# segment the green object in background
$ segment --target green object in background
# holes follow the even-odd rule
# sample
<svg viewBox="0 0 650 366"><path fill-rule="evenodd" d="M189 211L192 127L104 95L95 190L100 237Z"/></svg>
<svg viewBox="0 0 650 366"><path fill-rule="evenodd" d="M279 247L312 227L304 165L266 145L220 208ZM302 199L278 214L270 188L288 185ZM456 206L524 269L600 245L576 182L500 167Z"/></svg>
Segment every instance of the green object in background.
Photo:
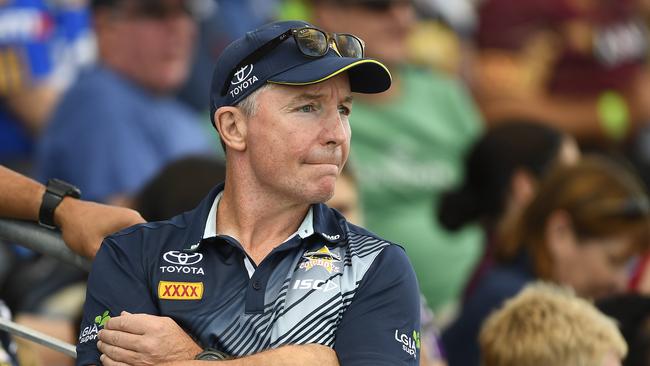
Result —
<svg viewBox="0 0 650 366"><path fill-rule="evenodd" d="M277 12L277 20L292 20L299 19L309 21L311 21L312 17L311 9L305 1L301 0L285 0L281 2Z"/></svg>
<svg viewBox="0 0 650 366"><path fill-rule="evenodd" d="M434 311L457 303L462 289L482 250L483 244L482 230L477 226L469 226L456 232L446 231L437 221L437 203L441 195L462 181L465 153L482 131L482 123L470 98L457 81L421 68L403 67L392 70L396 78L400 78L400 94L391 100L380 103L366 103L362 95L355 98L350 119L352 138L350 161L356 170L366 227L380 236L403 246L415 269L421 291Z"/></svg>
<svg viewBox="0 0 650 366"><path fill-rule="evenodd" d="M605 134L616 141L620 141L627 135L629 127L629 112L627 104L623 96L617 92L609 90L604 92L599 96L597 104L599 120Z"/></svg>

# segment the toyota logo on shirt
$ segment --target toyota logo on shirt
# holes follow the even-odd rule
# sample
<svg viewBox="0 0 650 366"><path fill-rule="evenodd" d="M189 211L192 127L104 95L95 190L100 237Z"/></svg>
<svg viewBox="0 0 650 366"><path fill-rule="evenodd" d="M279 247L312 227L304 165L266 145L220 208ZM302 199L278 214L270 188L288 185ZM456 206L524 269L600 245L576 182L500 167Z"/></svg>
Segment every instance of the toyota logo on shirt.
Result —
<svg viewBox="0 0 650 366"><path fill-rule="evenodd" d="M192 265L197 263L201 261L203 257L203 255L199 253L188 253L177 251L168 251L163 255L163 259L169 263L173 264L182 265Z"/></svg>

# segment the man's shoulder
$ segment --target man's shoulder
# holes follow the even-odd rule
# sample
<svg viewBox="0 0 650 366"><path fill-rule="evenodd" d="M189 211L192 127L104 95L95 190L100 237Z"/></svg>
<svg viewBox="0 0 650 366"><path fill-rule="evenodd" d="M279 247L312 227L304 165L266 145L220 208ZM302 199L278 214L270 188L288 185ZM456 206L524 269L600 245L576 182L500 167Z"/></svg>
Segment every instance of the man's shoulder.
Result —
<svg viewBox="0 0 650 366"><path fill-rule="evenodd" d="M381 237L375 233L361 226L356 225L346 221L346 230L349 244L359 244L363 242L371 242L380 243L384 245L395 245L400 246L396 243Z"/></svg>
<svg viewBox="0 0 650 366"><path fill-rule="evenodd" d="M132 252L136 251L144 253L155 253L173 249L180 250L184 249L188 246L184 239L187 237L188 223L187 213L176 216L168 220L143 223L132 226L112 234L106 238L105 242L116 247L125 252Z"/></svg>
<svg viewBox="0 0 650 366"><path fill-rule="evenodd" d="M368 265L372 264L379 255L385 252L390 252L389 256L393 260L400 261L402 258L408 262L404 248L400 245L396 243L383 238L376 234L362 227L350 223L346 223L346 250L350 258L353 258Z"/></svg>
<svg viewBox="0 0 650 366"><path fill-rule="evenodd" d="M131 88L127 88L124 81L117 75L103 67L90 67L83 70L75 81L66 92L65 96L90 98L98 95L104 97L114 98L131 99L128 94L133 94L129 92ZM107 102L105 101L97 101L100 102Z"/></svg>
<svg viewBox="0 0 650 366"><path fill-rule="evenodd" d="M93 67L83 71L72 85L68 88L54 112L50 124L54 128L48 128L48 133L54 133L58 130L67 133L80 129L90 132L96 131L100 134L109 127L113 129L125 119L119 116L126 116L133 104L137 103L136 93L131 92L118 80L116 76L112 76L110 72L97 67Z"/></svg>

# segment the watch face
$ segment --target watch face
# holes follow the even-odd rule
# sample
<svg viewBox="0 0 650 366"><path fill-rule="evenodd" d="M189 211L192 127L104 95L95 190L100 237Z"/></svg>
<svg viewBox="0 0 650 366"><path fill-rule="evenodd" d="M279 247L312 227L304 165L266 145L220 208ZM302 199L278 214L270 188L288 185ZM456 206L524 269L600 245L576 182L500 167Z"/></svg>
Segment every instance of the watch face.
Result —
<svg viewBox="0 0 650 366"><path fill-rule="evenodd" d="M197 355L196 360L225 360L229 359L229 356L222 352L214 350L206 350Z"/></svg>

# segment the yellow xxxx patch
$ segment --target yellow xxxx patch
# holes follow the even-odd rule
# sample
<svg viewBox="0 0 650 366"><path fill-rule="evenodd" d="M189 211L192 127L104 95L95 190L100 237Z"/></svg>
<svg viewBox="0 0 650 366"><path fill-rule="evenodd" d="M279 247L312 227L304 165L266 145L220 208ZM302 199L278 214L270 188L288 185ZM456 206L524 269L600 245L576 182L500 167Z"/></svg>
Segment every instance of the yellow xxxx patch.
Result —
<svg viewBox="0 0 650 366"><path fill-rule="evenodd" d="M159 299L178 300L197 300L202 299L204 287L202 282L177 282L159 281L158 292Z"/></svg>

